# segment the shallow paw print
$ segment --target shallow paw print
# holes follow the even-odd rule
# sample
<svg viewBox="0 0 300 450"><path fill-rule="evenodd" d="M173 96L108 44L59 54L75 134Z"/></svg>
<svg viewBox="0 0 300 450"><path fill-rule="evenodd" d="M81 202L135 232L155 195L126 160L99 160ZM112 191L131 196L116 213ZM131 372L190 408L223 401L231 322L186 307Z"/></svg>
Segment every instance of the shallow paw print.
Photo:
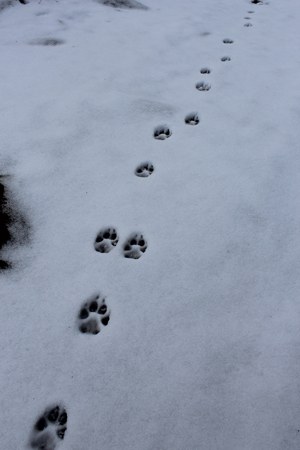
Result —
<svg viewBox="0 0 300 450"><path fill-rule="evenodd" d="M195 125L199 124L200 120L198 114L199 113L193 112L189 114L185 117L185 123L191 125Z"/></svg>
<svg viewBox="0 0 300 450"><path fill-rule="evenodd" d="M135 170L135 175L139 177L146 177L150 176L153 172L154 171L154 167L152 163L148 162L147 162L140 164Z"/></svg>
<svg viewBox="0 0 300 450"><path fill-rule="evenodd" d="M223 43L226 44L233 44L234 41L232 39L226 38L224 40L223 38Z"/></svg>
<svg viewBox="0 0 300 450"><path fill-rule="evenodd" d="M157 126L154 131L154 138L160 140L164 140L170 137L172 133L168 126L164 125L159 125L161 126Z"/></svg>
<svg viewBox="0 0 300 450"><path fill-rule="evenodd" d="M211 72L211 70L209 68L205 67L203 68L201 68L200 71L201 74L210 74Z"/></svg>
<svg viewBox="0 0 300 450"><path fill-rule="evenodd" d="M252 23L248 22L244 24L244 27L251 27L254 25Z"/></svg>
<svg viewBox="0 0 300 450"><path fill-rule="evenodd" d="M35 425L32 433L31 444L31 448L41 450L54 450L59 442L63 440L67 429L67 419L68 419L66 410L62 407L57 405L57 406L49 408L38 419Z"/></svg>
<svg viewBox="0 0 300 450"><path fill-rule="evenodd" d="M201 81L195 84L197 85L195 86L197 90L202 91L209 91L211 89L211 85L210 84L203 81Z"/></svg>
<svg viewBox="0 0 300 450"><path fill-rule="evenodd" d="M103 229L99 231L95 240L94 247L97 252L104 253L109 253L117 244L119 240L118 234L115 228L111 227L108 227Z"/></svg>
<svg viewBox="0 0 300 450"><path fill-rule="evenodd" d="M231 58L229 56L225 56L221 58L221 61L224 62L231 61Z"/></svg>
<svg viewBox="0 0 300 450"><path fill-rule="evenodd" d="M250 10L252 11L248 11L248 14L254 14L254 11Z"/></svg>
<svg viewBox="0 0 300 450"><path fill-rule="evenodd" d="M101 324L106 327L110 319L110 311L109 311L104 298L99 295L95 295L87 301L84 304L81 308L78 317L78 324L79 330L83 333L92 334L97 335L101 330Z"/></svg>
<svg viewBox="0 0 300 450"><path fill-rule="evenodd" d="M124 245L124 254L125 258L139 259L146 250L147 248L147 243L145 239L142 234L138 233L135 233L130 236Z"/></svg>

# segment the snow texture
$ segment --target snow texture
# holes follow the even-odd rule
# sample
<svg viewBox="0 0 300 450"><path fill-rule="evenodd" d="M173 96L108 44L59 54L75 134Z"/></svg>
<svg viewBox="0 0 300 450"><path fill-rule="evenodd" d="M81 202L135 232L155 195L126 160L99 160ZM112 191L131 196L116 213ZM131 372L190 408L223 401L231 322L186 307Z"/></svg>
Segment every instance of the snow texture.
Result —
<svg viewBox="0 0 300 450"><path fill-rule="evenodd" d="M0 450L24 450L35 446L63 450L298 450L300 445L300 301L300 212L299 205L300 173L299 0L268 0L256 4L246 0L141 0L148 9L122 8L121 2L110 2L112 8L93 0L33 0L24 6L17 1L0 13L1 72L0 173L9 210L26 219L27 239L19 239L18 225L9 224L13 240L1 249L1 260L10 262L11 268L0 272L1 359L0 374L1 405L0 422ZM107 241L109 252L96 251L97 234L108 228L116 231L118 240ZM67 433L57 420L48 424L48 414L57 406L68 413ZM201 120L195 127L185 124L185 117L195 110ZM151 161L142 171L156 169L150 177L136 177L135 169ZM101 292L96 306L92 297Z"/></svg>

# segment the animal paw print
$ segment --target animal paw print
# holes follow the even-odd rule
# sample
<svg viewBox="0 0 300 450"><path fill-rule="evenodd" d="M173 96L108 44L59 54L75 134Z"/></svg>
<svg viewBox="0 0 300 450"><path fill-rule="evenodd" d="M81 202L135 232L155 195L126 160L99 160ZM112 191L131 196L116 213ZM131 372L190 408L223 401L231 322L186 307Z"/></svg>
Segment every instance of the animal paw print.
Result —
<svg viewBox="0 0 300 450"><path fill-rule="evenodd" d="M196 89L200 91L209 91L211 89L211 85L210 84L203 81L196 83Z"/></svg>
<svg viewBox="0 0 300 450"><path fill-rule="evenodd" d="M231 61L231 58L229 56L225 56L221 58L221 60L222 62Z"/></svg>
<svg viewBox="0 0 300 450"><path fill-rule="evenodd" d="M185 118L185 123L191 125L195 125L199 124L200 120L198 114L196 113L189 113Z"/></svg>
<svg viewBox="0 0 300 450"><path fill-rule="evenodd" d="M248 22L244 24L244 27L251 27L254 25L252 23Z"/></svg>
<svg viewBox="0 0 300 450"><path fill-rule="evenodd" d="M45 450L54 450L59 442L64 439L65 433L67 429L67 414L66 410L62 407L57 405L57 406L47 409L42 416L40 416L36 423L32 434L31 445L32 449Z"/></svg>
<svg viewBox="0 0 300 450"><path fill-rule="evenodd" d="M105 298L96 295L91 298L81 307L78 318L79 326L79 330L83 333L93 334L95 335L99 333L101 329L101 324L106 327L110 319L110 312L105 302Z"/></svg>
<svg viewBox="0 0 300 450"><path fill-rule="evenodd" d="M118 234L115 228L111 227L110 227L100 230L95 240L94 247L97 252L104 253L109 253L117 244L119 240Z"/></svg>
<svg viewBox="0 0 300 450"><path fill-rule="evenodd" d="M169 126L163 125L159 125L161 126L156 127L154 131L154 138L160 140L164 140L170 137L172 133L168 127Z"/></svg>
<svg viewBox="0 0 300 450"><path fill-rule="evenodd" d="M130 236L126 242L124 246L124 254L125 258L139 259L146 250L147 248L147 243L145 239L142 234L138 233L135 233Z"/></svg>
<svg viewBox="0 0 300 450"><path fill-rule="evenodd" d="M258 4L263 3L262 0L251 0L251 3L254 4Z"/></svg>
<svg viewBox="0 0 300 450"><path fill-rule="evenodd" d="M146 177L150 176L153 172L154 171L154 167L152 163L148 162L146 162L141 164L136 168L135 173L138 177Z"/></svg>
<svg viewBox="0 0 300 450"><path fill-rule="evenodd" d="M200 71L201 74L210 74L211 72L211 70L209 68L205 67L206 68L202 68Z"/></svg>
<svg viewBox="0 0 300 450"><path fill-rule="evenodd" d="M226 44L233 44L234 41L232 39L226 38L224 40L223 38L223 43Z"/></svg>

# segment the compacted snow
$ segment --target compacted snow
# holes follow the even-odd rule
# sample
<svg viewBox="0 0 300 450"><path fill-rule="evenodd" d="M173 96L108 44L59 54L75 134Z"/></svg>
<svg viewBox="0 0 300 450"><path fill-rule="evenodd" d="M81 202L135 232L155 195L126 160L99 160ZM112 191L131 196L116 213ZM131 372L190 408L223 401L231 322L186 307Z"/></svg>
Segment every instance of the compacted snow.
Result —
<svg viewBox="0 0 300 450"><path fill-rule="evenodd" d="M12 267L0 272L1 353L0 386L1 391L0 450L19 450L28 448L77 450L297 450L300 445L300 279L299 275L300 229L299 189L300 185L299 0L271 0L253 4L247 0L32 0L26 5L2 1L0 20L1 71L0 175L15 222L7 225L14 241L2 249L1 259Z"/></svg>

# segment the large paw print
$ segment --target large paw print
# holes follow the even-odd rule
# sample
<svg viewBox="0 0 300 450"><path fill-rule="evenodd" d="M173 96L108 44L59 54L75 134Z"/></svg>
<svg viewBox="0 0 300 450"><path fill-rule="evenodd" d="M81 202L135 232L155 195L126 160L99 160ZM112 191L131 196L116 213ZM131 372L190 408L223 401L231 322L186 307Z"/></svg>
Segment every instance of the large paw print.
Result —
<svg viewBox="0 0 300 450"><path fill-rule="evenodd" d="M139 259L146 250L147 248L147 243L145 239L142 234L138 233L134 233L129 237L124 245L124 255L126 258Z"/></svg>
<svg viewBox="0 0 300 450"><path fill-rule="evenodd" d="M35 425L32 433L31 446L33 449L44 450L54 450L59 442L64 439L65 433L67 429L67 414L66 410L62 407L57 405L57 406L47 409L42 416L40 416Z"/></svg>
<svg viewBox="0 0 300 450"><path fill-rule="evenodd" d="M109 253L117 244L119 240L118 234L115 228L111 227L110 227L100 230L95 240L94 247L97 252L104 253Z"/></svg>
<svg viewBox="0 0 300 450"><path fill-rule="evenodd" d="M171 130L167 127L169 126L163 125L159 125L161 126L156 127L154 131L154 138L160 140L164 140L170 137L172 133L171 134Z"/></svg>
<svg viewBox="0 0 300 450"><path fill-rule="evenodd" d="M211 89L211 85L210 84L203 81L201 81L197 83L195 87L196 87L197 90L202 91L207 91Z"/></svg>
<svg viewBox="0 0 300 450"><path fill-rule="evenodd" d="M200 120L198 114L199 113L192 113L188 114L185 118L185 123L191 125L195 125L199 124Z"/></svg>
<svg viewBox="0 0 300 450"><path fill-rule="evenodd" d="M97 294L84 303L80 310L79 314L78 319L79 330L83 333L94 334L94 335L98 334L101 330L101 324L106 327L110 319L110 311L109 311L104 298Z"/></svg>
<svg viewBox="0 0 300 450"><path fill-rule="evenodd" d="M153 172L154 171L154 167L152 163L148 162L146 162L141 164L136 168L135 173L136 175L140 177L146 177L150 176Z"/></svg>

